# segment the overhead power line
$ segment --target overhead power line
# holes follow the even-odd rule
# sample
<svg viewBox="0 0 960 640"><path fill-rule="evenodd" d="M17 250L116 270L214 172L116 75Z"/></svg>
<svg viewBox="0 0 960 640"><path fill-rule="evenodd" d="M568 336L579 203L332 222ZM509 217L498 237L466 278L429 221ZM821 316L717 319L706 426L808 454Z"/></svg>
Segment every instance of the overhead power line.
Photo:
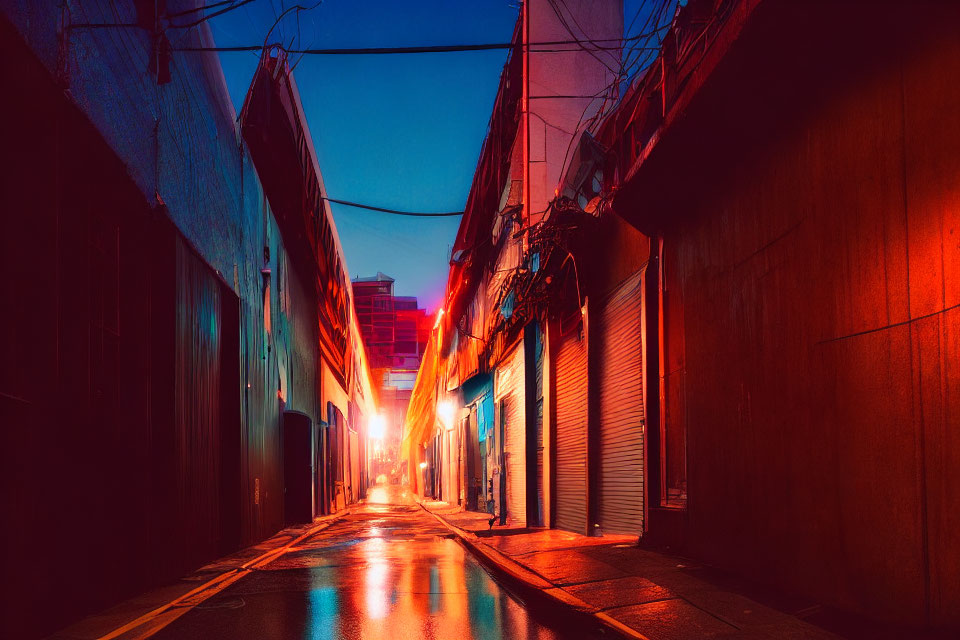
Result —
<svg viewBox="0 0 960 640"><path fill-rule="evenodd" d="M421 46L413 47L380 47L358 48L316 49L285 49L288 53L295 54L328 55L398 54L440 53L445 52L494 50L512 48L512 44L495 43L495 44L456 45ZM244 52L259 51L263 50L263 45L246 45L242 46L185 47L174 50L183 52Z"/></svg>
<svg viewBox="0 0 960 640"><path fill-rule="evenodd" d="M221 0L210 4L192 8L177 12L167 14L167 18L179 17L196 13L203 12L226 5L234 4L237 0Z"/></svg>
<svg viewBox="0 0 960 640"><path fill-rule="evenodd" d="M357 208L396 215L416 217L450 217L463 215L464 211L448 212L421 212L403 211L368 205L342 200L326 197L321 198L329 202Z"/></svg>
<svg viewBox="0 0 960 640"><path fill-rule="evenodd" d="M229 2L219 2L199 8L168 15L167 18L188 15L205 9L209 9L222 6L225 4L231 5L224 8L204 16L194 21L187 24L170 24L170 28L181 29L188 29L198 25L215 17L228 13L254 1L255 0L238 0L235 2L232 0Z"/></svg>
<svg viewBox="0 0 960 640"><path fill-rule="evenodd" d="M523 43L504 42L496 43L437 45L399 47L324 48L286 49L287 53L314 55L365 55L438 53L501 50L524 47L533 52L570 52L575 50L569 49L553 49L549 47L569 45L591 45L592 50L619 50L622 44L649 37L651 33L641 33L627 38L589 39L576 39ZM185 52L242 52L261 51L264 45L244 45L240 46L187 47L174 49Z"/></svg>

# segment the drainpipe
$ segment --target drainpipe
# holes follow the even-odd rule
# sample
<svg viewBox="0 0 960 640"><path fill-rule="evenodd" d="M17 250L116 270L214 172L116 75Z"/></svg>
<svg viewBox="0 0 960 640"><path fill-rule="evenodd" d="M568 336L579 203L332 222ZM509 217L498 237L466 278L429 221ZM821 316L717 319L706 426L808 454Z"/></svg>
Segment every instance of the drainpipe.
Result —
<svg viewBox="0 0 960 640"><path fill-rule="evenodd" d="M587 529L584 533L589 536L595 535L598 528L598 498L600 462L599 457L599 430L600 426L599 405L599 391L593 381L598 380L597 370L601 363L597 362L593 352L595 329L592 325L591 318L592 307L589 296L585 296L582 309L587 368L587 422L586 455L586 485Z"/></svg>

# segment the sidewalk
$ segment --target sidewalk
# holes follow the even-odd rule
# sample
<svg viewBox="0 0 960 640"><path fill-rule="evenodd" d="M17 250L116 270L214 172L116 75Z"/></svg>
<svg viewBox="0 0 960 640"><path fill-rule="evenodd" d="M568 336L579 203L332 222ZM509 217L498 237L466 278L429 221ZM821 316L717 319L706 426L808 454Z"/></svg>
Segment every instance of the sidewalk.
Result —
<svg viewBox="0 0 960 640"><path fill-rule="evenodd" d="M839 637L791 614L756 601L731 585L731 580L720 581L716 571L685 559L647 550L636 545L636 537L616 536L588 537L558 530L512 530L487 532L487 515L467 511L441 502L423 501L422 506L442 521L470 548L495 569L527 589L536 589L555 602L596 617L601 624L625 637L651 640L730 639L825 640Z"/></svg>
<svg viewBox="0 0 960 640"><path fill-rule="evenodd" d="M350 514L350 510L346 509L333 515L318 517L311 523L287 527L261 542L214 561L175 582L157 587L113 606L101 612L94 613L48 636L46 640L130 640L147 638L195 607L201 604L244 576L288 552L301 540L319 533Z"/></svg>

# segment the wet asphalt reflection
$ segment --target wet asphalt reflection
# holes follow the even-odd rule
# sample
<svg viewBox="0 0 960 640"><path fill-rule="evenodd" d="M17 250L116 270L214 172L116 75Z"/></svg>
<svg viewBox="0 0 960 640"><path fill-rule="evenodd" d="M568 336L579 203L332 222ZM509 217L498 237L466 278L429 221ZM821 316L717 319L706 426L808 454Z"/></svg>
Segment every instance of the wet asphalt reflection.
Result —
<svg viewBox="0 0 960 640"><path fill-rule="evenodd" d="M351 640L440 639L498 639L549 640L571 637L545 626L502 589L436 520L413 503L408 494L397 487L378 486L371 490L367 505L352 508L353 513L179 618L154 638L248 639L347 639Z"/></svg>

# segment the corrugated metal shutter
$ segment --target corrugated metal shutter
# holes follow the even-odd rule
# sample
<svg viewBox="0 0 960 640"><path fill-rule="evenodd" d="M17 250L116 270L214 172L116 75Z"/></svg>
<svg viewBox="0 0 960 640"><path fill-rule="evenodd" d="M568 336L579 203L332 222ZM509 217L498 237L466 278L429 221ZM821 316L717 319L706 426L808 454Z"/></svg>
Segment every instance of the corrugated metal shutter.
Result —
<svg viewBox="0 0 960 640"><path fill-rule="evenodd" d="M586 345L578 330L560 338L557 350L556 365L556 528L583 534L587 531L586 476L587 369Z"/></svg>
<svg viewBox="0 0 960 640"><path fill-rule="evenodd" d="M521 340L498 369L498 403L504 400L506 424L504 444L507 498L507 517L518 525L526 526L526 492L525 435L526 431L525 418L523 342Z"/></svg>
<svg viewBox="0 0 960 640"><path fill-rule="evenodd" d="M621 283L600 308L597 341L600 404L599 445L599 462L600 466L598 516L602 532L641 535L643 530L644 484L644 415L641 323L642 317L642 273L637 273Z"/></svg>

